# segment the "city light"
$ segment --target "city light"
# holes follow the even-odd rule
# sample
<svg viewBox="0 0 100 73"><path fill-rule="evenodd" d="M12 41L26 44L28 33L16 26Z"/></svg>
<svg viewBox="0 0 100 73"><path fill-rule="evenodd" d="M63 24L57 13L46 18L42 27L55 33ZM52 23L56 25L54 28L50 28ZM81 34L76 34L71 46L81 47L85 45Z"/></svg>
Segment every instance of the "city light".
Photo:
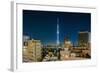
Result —
<svg viewBox="0 0 100 73"><path fill-rule="evenodd" d="M91 59L91 40L90 21L90 14L88 13L79 13L61 12L37 11L23 10L23 45L22 52L23 62L42 62L53 61L74 60Z"/></svg>

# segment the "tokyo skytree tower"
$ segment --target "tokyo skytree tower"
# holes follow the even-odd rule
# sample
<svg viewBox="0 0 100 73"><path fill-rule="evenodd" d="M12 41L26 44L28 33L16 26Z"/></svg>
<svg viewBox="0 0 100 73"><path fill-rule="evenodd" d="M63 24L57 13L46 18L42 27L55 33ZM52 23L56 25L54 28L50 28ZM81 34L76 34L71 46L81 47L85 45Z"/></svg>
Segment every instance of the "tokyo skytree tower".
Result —
<svg viewBox="0 0 100 73"><path fill-rule="evenodd" d="M60 44L59 39L59 18L57 18L57 42L56 40L57 46L59 46L59 42Z"/></svg>

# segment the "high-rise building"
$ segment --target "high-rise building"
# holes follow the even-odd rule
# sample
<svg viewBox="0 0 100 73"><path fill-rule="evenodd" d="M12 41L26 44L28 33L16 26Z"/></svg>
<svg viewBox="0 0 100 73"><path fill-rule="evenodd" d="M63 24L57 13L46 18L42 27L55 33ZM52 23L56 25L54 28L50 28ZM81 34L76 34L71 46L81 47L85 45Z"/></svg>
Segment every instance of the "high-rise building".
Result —
<svg viewBox="0 0 100 73"><path fill-rule="evenodd" d="M23 37L23 46L27 46L28 44L28 40L30 40L30 37L25 35Z"/></svg>
<svg viewBox="0 0 100 73"><path fill-rule="evenodd" d="M28 61L27 56L27 52L28 42L30 39L30 37L25 35L23 35L23 46L22 50L23 62L27 62Z"/></svg>
<svg viewBox="0 0 100 73"><path fill-rule="evenodd" d="M70 49L70 46L72 46L72 44L68 36L64 39L64 48L66 48Z"/></svg>
<svg viewBox="0 0 100 73"><path fill-rule="evenodd" d="M27 54L27 58L30 60L28 61L35 62L41 61L42 57L42 50L41 45L42 47L41 42L40 40L35 40L33 39L28 41Z"/></svg>
<svg viewBox="0 0 100 73"><path fill-rule="evenodd" d="M70 52L72 48L72 44L70 40L68 39L70 38L65 38L64 41L64 47L62 51L60 51L60 55L61 55L60 59L62 60L66 60L69 59L70 55Z"/></svg>
<svg viewBox="0 0 100 73"><path fill-rule="evenodd" d="M90 39L88 38L90 38L89 33L88 31L83 31L85 32L79 32L78 41L78 46L83 46L83 47L88 45L86 44L88 44Z"/></svg>

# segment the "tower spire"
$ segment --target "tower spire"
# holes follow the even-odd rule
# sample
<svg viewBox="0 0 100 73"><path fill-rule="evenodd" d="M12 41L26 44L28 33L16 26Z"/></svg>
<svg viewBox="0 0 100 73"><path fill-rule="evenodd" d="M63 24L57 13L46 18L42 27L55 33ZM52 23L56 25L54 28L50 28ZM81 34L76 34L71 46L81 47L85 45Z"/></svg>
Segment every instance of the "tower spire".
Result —
<svg viewBox="0 0 100 73"><path fill-rule="evenodd" d="M59 44L59 18L57 18L57 47Z"/></svg>

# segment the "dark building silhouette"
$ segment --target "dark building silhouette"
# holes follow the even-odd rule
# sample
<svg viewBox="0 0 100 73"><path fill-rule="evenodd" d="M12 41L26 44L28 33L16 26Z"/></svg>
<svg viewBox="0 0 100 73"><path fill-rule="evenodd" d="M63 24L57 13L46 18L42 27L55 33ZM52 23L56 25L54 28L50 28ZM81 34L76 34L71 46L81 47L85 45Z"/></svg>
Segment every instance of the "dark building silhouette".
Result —
<svg viewBox="0 0 100 73"><path fill-rule="evenodd" d="M89 32L87 31L83 31L85 32L79 32L78 37L78 46L83 46L84 47L85 45L86 47L89 42Z"/></svg>

